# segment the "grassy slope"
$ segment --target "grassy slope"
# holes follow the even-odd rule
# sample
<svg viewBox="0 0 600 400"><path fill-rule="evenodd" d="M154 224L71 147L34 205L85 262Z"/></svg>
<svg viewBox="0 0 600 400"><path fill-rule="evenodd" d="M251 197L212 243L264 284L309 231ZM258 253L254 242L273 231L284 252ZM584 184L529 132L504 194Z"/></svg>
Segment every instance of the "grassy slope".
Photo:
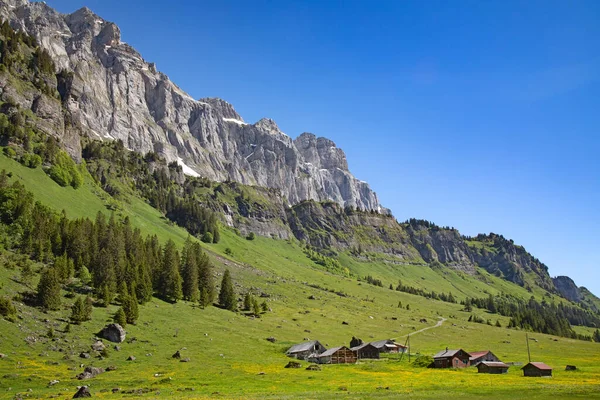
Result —
<svg viewBox="0 0 600 400"><path fill-rule="evenodd" d="M94 310L94 320L75 327L67 334L61 333L71 300L65 299L65 309L47 314L21 304L17 305L22 318L15 324L0 319L0 350L8 356L0 360L0 397L12 397L31 388L33 397L45 397L62 393L62 397L71 396L82 382L74 379L82 363L104 367L114 364L118 369L88 381L95 397L118 398L109 391L115 387L127 390L142 388L158 389L161 397L216 397L250 398L257 397L337 398L341 395L348 398L394 398L405 393L417 398L442 397L460 390L461 397L476 398L492 394L496 397L562 398L599 397L600 371L597 361L599 344L532 334L538 341L530 341L534 358L556 367L553 379L525 379L515 367L505 376L477 375L474 370L444 371L412 368L406 361L384 360L349 366L326 366L319 372L283 368L288 360L283 353L288 346L305 338L318 339L331 346L346 344L354 334L364 340L390 338L403 342L408 333L432 325L441 316L448 319L442 326L414 335L411 340L413 352L432 354L447 346L475 350L490 349L505 361L525 362L527 356L523 332L467 323L468 314L460 311L459 305L440 302L359 283L355 280L329 274L306 258L297 243L260 238L250 242L225 229L220 244L208 246L214 254L222 254L228 246L233 252L232 259L214 256L219 272L227 265L231 270L238 289L251 287L255 294L266 293L271 311L258 320L211 307L204 311L188 303L167 304L156 299L141 308L139 324L127 327L128 338L137 337L135 342L122 344L121 352L113 351L106 360L77 358L80 351L88 350L94 335L110 318L116 307ZM70 216L94 216L98 210L105 210L104 201L90 182L78 191L58 187L39 170L29 170L0 155L0 168L10 169L42 202L55 207L68 206ZM476 281L464 281L460 275L451 272L449 277L425 267L398 266L392 272L387 264L352 263L351 259L342 257L342 262L359 275L371 268L389 284L397 271L404 282L439 291L468 291L468 285L481 285ZM138 199L132 199L120 211L147 233L156 233L163 240L170 237L181 244L187 233L161 219L159 213ZM1 292L10 296L28 289L13 279L18 273L0 266ZM52 324L61 339L54 341L41 337ZM180 363L169 356L183 347L182 356L192 358L190 363ZM307 283L347 293L347 297L311 287ZM565 364L575 364L582 370L571 374L563 371ZM29 335L38 340L29 346L23 339ZM508 319L492 315L492 319L506 325ZM410 310L396 308L399 301L410 306ZM275 344L265 341L269 335L278 338ZM56 378L60 383L51 387L46 384ZM136 362L124 361L130 355L136 355ZM145 396L152 398L158 396L157 391ZM487 318L483 309L475 312Z"/></svg>

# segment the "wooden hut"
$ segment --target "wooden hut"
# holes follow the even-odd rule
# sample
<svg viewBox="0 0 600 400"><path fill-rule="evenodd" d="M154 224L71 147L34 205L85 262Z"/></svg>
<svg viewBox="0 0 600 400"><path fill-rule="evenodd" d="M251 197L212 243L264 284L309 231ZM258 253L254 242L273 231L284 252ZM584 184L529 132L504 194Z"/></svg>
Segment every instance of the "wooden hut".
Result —
<svg viewBox="0 0 600 400"><path fill-rule="evenodd" d="M449 350L447 347L446 350L440 352L434 355L434 368L464 368L470 366L470 354L465 351L461 349L453 350Z"/></svg>
<svg viewBox="0 0 600 400"><path fill-rule="evenodd" d="M358 359L380 359L380 353L379 349L374 346L370 343L365 343L358 346L352 347L349 349L357 352Z"/></svg>
<svg viewBox="0 0 600 400"><path fill-rule="evenodd" d="M475 366L480 362L484 361L493 362L501 362L501 360L490 351L486 350L487 351L470 352L470 365Z"/></svg>
<svg viewBox="0 0 600 400"><path fill-rule="evenodd" d="M542 362L530 362L523 367L522 366L523 373L524 371L524 376L531 377L552 377L552 368Z"/></svg>
<svg viewBox="0 0 600 400"><path fill-rule="evenodd" d="M476 366L478 370L478 373L499 374L503 374L508 372L509 366L503 362L487 361L480 361Z"/></svg>
<svg viewBox="0 0 600 400"><path fill-rule="evenodd" d="M292 346L286 353L288 356L297 358L298 359L307 360L310 356L315 354L319 355L327 350L319 341L314 340L314 341L305 342Z"/></svg>
<svg viewBox="0 0 600 400"><path fill-rule="evenodd" d="M378 341L370 342L371 345L378 349L380 353L395 353L404 352L406 349L406 347L400 344L396 343L391 339L382 340Z"/></svg>
<svg viewBox="0 0 600 400"><path fill-rule="evenodd" d="M344 346L341 346L327 350L318 356L318 362L321 364L337 364L354 363L358 360L357 351L352 350Z"/></svg>

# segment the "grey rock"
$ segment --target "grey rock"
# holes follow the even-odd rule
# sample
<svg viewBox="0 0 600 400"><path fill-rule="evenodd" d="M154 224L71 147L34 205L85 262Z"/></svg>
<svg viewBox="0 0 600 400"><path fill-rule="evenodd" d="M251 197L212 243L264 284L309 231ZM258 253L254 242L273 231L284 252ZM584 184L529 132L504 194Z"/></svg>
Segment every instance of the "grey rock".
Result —
<svg viewBox="0 0 600 400"><path fill-rule="evenodd" d="M82 373L77 376L77 379L81 380L90 379L95 377L100 374L105 372L106 371L102 368L97 367L87 366Z"/></svg>
<svg viewBox="0 0 600 400"><path fill-rule="evenodd" d="M98 340L99 341L97 341L91 345L92 350L100 352L104 350L105 348L105 346L103 342Z"/></svg>
<svg viewBox="0 0 600 400"><path fill-rule="evenodd" d="M86 352L83 352L79 354L80 358L82 358L86 359L90 358L90 354Z"/></svg>
<svg viewBox="0 0 600 400"><path fill-rule="evenodd" d="M100 332L99 335L103 338L112 342L119 343L124 342L126 335L126 333L123 327L118 324L114 323L106 325Z"/></svg>
<svg viewBox="0 0 600 400"><path fill-rule="evenodd" d="M552 279L554 286L559 293L565 298L571 301L576 302L580 302L582 299L582 295L579 289L576 285L572 279L566 276L558 276Z"/></svg>
<svg viewBox="0 0 600 400"><path fill-rule="evenodd" d="M92 397L91 393L88 387L89 386L83 386L79 387L77 392L74 394L73 398L81 398Z"/></svg>

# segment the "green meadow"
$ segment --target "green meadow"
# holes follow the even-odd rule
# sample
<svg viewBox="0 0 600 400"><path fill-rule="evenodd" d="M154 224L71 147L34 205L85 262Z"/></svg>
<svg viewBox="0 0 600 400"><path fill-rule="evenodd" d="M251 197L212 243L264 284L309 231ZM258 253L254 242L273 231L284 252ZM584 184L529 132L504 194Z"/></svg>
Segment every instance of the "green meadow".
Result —
<svg viewBox="0 0 600 400"><path fill-rule="evenodd" d="M507 328L508 318L475 309L470 313L461 311L462 306L390 290L388 286L399 282L438 292L451 292L460 299L504 292L527 298L533 293L481 271L474 276L447 269L434 270L425 265L391 265L383 260L361 261L342 253L339 260L350 273L345 276L333 274L309 260L296 240L276 240L260 237L250 241L223 227L219 244L203 245L215 264L217 281L226 267L231 271L239 299L248 291L266 301L270 310L257 318L212 307L204 309L185 301L173 304L154 299L141 307L138 323L126 326L127 338L118 351L112 344L102 358L90 351L96 334L112 317L118 306L94 308L92 320L65 331L73 299L63 297L63 309L48 313L14 300L19 317L14 323L0 319L0 384L0 398L71 398L79 385L88 385L95 398L233 398L237 399L424 398L510 398L545 399L600 398L600 344L529 332L532 361L543 361L554 368L553 378L523 378L519 365L528 361L526 332ZM0 155L0 167L12 172L14 180L19 180L43 203L58 210L65 208L69 217L94 217L98 211L126 216L146 234L156 234L163 243L171 237L181 247L188 233L165 220L159 212L132 195L116 203L87 177L85 185L77 190L59 187L39 169L32 170ZM350 365L323 365L321 371L306 371L307 361L298 369L285 369L287 348L306 339L316 339L328 347L348 345L353 335L367 341L392 338L403 344L411 333L411 359L396 355ZM431 355L447 347L469 351L490 350L505 362L515 363L506 375L477 374L476 369L438 370L416 367L411 363L420 355ZM8 251L0 256L0 294L17 299L36 285L35 279L28 286L20 282L19 272L7 260L12 256ZM84 370L82 365L116 369L82 382L74 377ZM467 321L472 313L501 324L502 328ZM384 281L383 289L356 279L369 274ZM177 351L190 362L182 362L171 357ZM565 365L577 365L577 371L565 371ZM589 334L589 328L576 327L576 331ZM79 356L83 351L93 355L87 360ZM433 327L440 319L446 319L440 327ZM275 344L265 340L274 336Z"/></svg>

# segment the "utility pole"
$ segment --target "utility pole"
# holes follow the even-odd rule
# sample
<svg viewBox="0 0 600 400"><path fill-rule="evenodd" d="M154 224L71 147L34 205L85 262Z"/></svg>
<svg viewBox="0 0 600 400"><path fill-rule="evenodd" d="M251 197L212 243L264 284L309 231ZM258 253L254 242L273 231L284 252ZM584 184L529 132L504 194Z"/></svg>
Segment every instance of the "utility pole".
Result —
<svg viewBox="0 0 600 400"><path fill-rule="evenodd" d="M409 365L410 363L411 356L410 347L410 333L408 336L408 349Z"/></svg>
<svg viewBox="0 0 600 400"><path fill-rule="evenodd" d="M526 340L527 344L528 356L529 363L531 363L531 359L530 350L528 334L526 332Z"/></svg>

